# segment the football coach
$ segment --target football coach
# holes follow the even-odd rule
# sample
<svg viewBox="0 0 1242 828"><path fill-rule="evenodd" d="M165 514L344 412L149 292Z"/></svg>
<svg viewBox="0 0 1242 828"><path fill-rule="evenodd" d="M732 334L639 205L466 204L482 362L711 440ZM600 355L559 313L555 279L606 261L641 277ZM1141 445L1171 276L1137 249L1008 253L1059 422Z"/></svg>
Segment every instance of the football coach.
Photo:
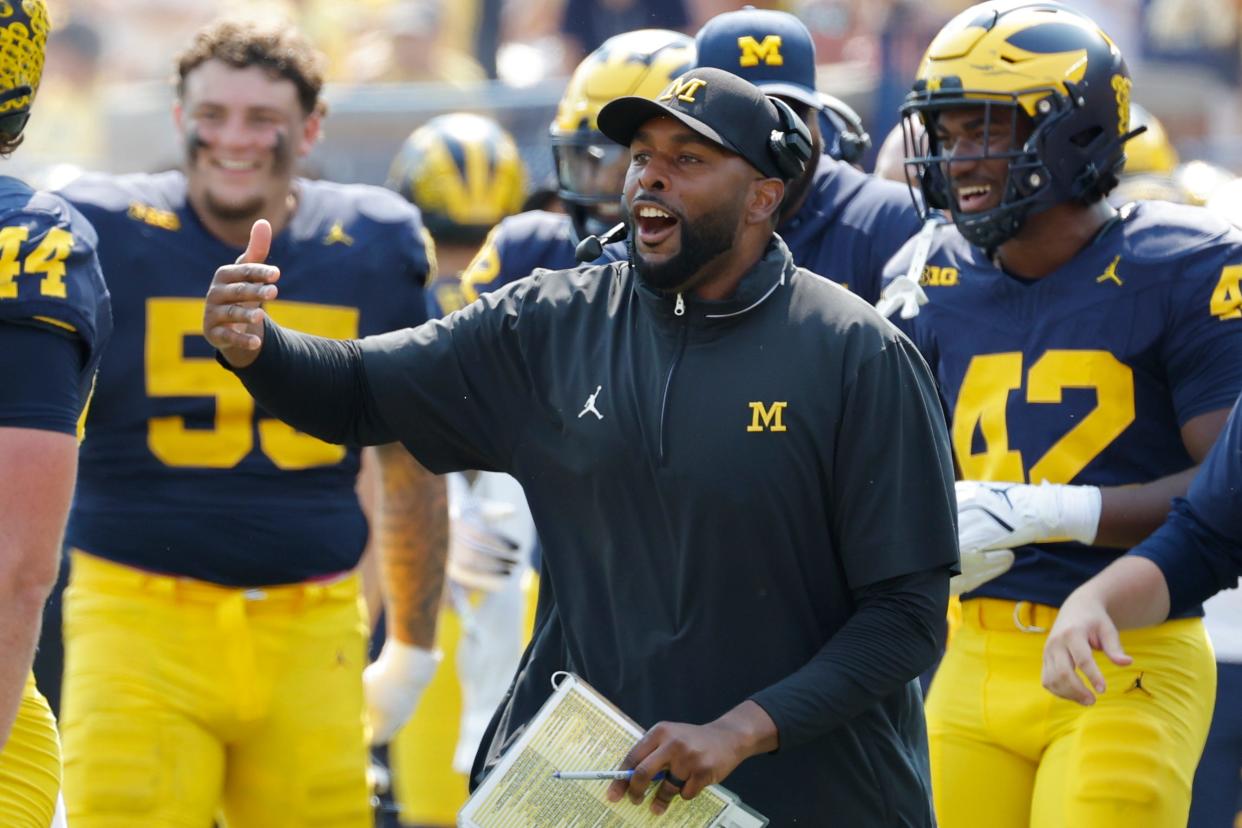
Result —
<svg viewBox="0 0 1242 828"><path fill-rule="evenodd" d="M724 782L775 825L933 826L925 728L916 676L936 660L957 554L953 473L943 415L928 369L912 345L867 304L825 279L796 267L774 227L786 186L810 160L807 129L788 107L725 71L703 68L680 76L657 101L620 97L601 110L599 128L631 151L622 203L631 245L630 261L563 271L538 271L437 322L358 341L333 341L283 329L266 318L260 304L277 296L278 269L264 264L271 232L258 222L241 263L219 268L207 295L204 334L264 408L300 430L330 442L371 445L399 440L431 471L482 469L510 473L524 485L544 548L545 609L532 648L509 696L493 746L519 731L550 692L550 670L573 670L648 729L622 763L636 773L609 788L661 813L675 796L692 798L707 784Z"/></svg>

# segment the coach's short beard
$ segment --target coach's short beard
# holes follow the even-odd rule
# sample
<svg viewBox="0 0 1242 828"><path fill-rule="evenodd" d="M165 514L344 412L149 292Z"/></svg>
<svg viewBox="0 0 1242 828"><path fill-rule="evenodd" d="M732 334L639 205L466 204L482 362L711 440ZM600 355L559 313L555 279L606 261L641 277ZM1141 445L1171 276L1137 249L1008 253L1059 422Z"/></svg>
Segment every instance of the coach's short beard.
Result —
<svg viewBox="0 0 1242 828"><path fill-rule="evenodd" d="M740 218L741 206L724 205L719 209L700 218L693 224L679 215L680 248L677 253L662 263L656 264L646 262L635 247L637 231L634 218L628 205L623 202L624 217L630 230L627 241L631 260L634 264L638 277L651 288L665 293L680 292L693 288L706 279L715 260L731 249Z"/></svg>

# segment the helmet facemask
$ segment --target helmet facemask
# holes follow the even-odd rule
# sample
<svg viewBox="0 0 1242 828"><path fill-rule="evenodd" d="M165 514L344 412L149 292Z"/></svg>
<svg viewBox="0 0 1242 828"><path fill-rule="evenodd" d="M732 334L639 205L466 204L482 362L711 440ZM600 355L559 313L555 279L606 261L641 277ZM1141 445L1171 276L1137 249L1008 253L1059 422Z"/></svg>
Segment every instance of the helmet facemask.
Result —
<svg viewBox="0 0 1242 828"><path fill-rule="evenodd" d="M584 129L575 134L552 136L552 146L558 184L558 194L572 218L579 237L601 234L620 220L620 196L629 162L629 148L611 142L598 131Z"/></svg>
<svg viewBox="0 0 1242 828"><path fill-rule="evenodd" d="M991 251L1017 234L1028 217L1060 203L1092 204L1115 186L1123 161L1122 144L1143 128L1120 135L1110 135L1088 118L1081 117L1082 103L1050 87L1009 95L988 91L965 90L954 95L920 93L916 90L902 107L908 166L913 168L928 208L949 210L962 235L973 244ZM966 212L961 209L949 171L951 163L1005 159L1009 168L1000 204L987 210ZM946 109L979 108L985 127L981 153L965 155L943 151L936 121ZM997 123L1008 123L1010 137L1009 146L997 150L991 137ZM918 136L923 147L916 146L913 118L919 118L926 129L926 137ZM1112 159L1105 170L1096 166L1092 159Z"/></svg>

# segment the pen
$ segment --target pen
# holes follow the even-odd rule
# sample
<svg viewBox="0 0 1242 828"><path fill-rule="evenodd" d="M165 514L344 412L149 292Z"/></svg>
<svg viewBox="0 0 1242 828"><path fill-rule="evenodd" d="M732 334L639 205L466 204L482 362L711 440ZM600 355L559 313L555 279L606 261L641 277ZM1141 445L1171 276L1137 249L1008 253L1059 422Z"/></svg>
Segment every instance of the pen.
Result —
<svg viewBox="0 0 1242 828"><path fill-rule="evenodd" d="M593 771L554 771L552 775L553 779L568 780L631 780L634 770L595 770ZM666 771L660 771L652 779L653 783L663 780L666 775Z"/></svg>

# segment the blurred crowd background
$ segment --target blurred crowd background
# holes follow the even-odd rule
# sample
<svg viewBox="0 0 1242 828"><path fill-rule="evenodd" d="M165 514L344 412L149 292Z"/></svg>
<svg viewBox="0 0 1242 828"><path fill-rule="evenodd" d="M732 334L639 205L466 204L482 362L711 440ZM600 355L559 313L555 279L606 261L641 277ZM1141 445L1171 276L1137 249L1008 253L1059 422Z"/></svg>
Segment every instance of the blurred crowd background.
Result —
<svg viewBox="0 0 1242 828"><path fill-rule="evenodd" d="M288 20L308 34L327 55L330 108L325 139L311 158L310 173L348 182L382 183L392 156L409 131L443 111L469 110L493 115L514 134L536 185L553 176L546 132L569 71L588 52L613 33L644 27L674 28L693 34L710 16L745 5L734 0L65 0L51 3L55 24L44 81L26 147L12 166L45 187L81 168L115 171L146 171L177 165L180 157L169 121L172 61L200 25L223 14ZM1162 121L1183 158L1205 159L1235 172L1242 171L1242 119L1239 102L1241 0L1068 0L1069 4L1096 19L1122 47L1135 78L1134 97ZM896 119L896 110L929 39L949 17L969 5L968 0L754 0L752 4L798 14L815 36L822 89L848 101L863 117L877 146Z"/></svg>

